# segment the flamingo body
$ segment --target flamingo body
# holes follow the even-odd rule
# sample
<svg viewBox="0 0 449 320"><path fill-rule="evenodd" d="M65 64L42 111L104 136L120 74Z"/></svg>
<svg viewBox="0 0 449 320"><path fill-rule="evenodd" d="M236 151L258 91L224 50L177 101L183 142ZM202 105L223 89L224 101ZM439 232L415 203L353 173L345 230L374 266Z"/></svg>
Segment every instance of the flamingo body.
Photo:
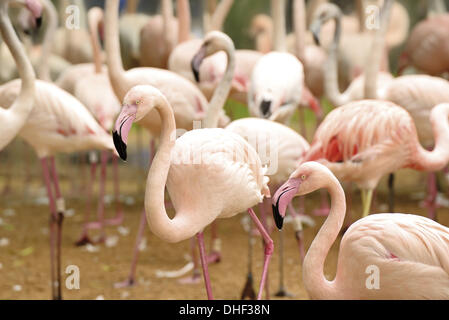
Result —
<svg viewBox="0 0 449 320"><path fill-rule="evenodd" d="M84 150L101 149L108 149L113 150L114 146L111 138L97 122L88 110L78 100L68 93L51 83L45 81L35 80L36 92L34 106L26 123L19 134L35 149L39 158L47 157L59 152L72 152ZM3 85L0 89L0 105L8 108L14 101L20 92L21 80L15 80Z"/></svg>

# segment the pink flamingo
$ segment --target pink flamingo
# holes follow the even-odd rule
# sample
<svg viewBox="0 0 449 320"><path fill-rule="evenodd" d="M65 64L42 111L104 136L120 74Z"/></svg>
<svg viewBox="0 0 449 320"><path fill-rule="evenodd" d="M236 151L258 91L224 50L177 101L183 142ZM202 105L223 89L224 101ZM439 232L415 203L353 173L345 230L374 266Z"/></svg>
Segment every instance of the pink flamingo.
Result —
<svg viewBox="0 0 449 320"><path fill-rule="evenodd" d="M15 33L7 12L8 3L13 2L20 3L25 6L32 13L35 18L40 17L42 9L40 4L37 0L21 1L12 1L2 0L1 16L0 19L1 26L0 30L4 41L8 47L16 63L19 74L22 80L19 93L8 109L0 108L0 118L3 124L0 136L0 151L4 148L18 135L25 124L34 107L35 83L35 74L33 68L26 55L25 51Z"/></svg>
<svg viewBox="0 0 449 320"><path fill-rule="evenodd" d="M321 26L330 20L334 20L336 25L333 40L329 48L327 61L325 65L326 72L324 74L324 90L326 96L334 106L340 106L349 102L359 100L365 98L365 84L366 74L361 74L353 80L347 89L341 94L338 81L338 64L337 60L340 37L341 18L342 16L341 10L335 4L327 3L320 6L316 12L311 27L310 27L315 38L316 42L320 43L320 32ZM377 90L381 91L393 78L389 72L378 72L379 68L375 69L377 78L374 84L377 85ZM370 34L368 38L373 46L374 35ZM373 55L371 55L368 65L372 63ZM380 45L380 53L382 57L383 47ZM385 24L381 25L384 31L386 28ZM383 58L378 61L382 65ZM368 45L371 51L373 47ZM385 69L384 65L381 69Z"/></svg>
<svg viewBox="0 0 449 320"><path fill-rule="evenodd" d="M232 122L225 129L239 135L249 142L258 153L263 165L271 167L267 174L270 178L269 187L273 189L286 179L295 168L298 161L310 147L306 140L292 129L282 124L265 119L257 118L244 118ZM196 76L201 68L202 64L208 57L213 56L222 51L226 56L227 63L225 75L211 102L213 107L209 108L204 124L208 127L212 128L217 126L219 115L224 105L226 97L230 90L236 58L234 45L231 39L223 33L215 31L207 34L200 49L192 60L192 71ZM301 202L301 214L297 214L292 207L289 208L295 218L295 230L302 258L303 256L302 225L314 223L304 215L303 206ZM249 267L246 285L242 297L254 296L252 289L252 249L250 244L249 257ZM267 224L264 203L260 203L259 209L264 227L267 228ZM281 284L280 295L285 296L283 277L281 277ZM283 248L281 244L280 254L283 255ZM283 270L282 262L280 264L281 275ZM266 287L268 298L268 285Z"/></svg>
<svg viewBox="0 0 449 320"><path fill-rule="evenodd" d="M47 189L51 214L50 225L50 246L52 293L53 298L61 299L61 228L65 207L59 186L53 155L59 152L73 152L91 149L106 149L113 150L114 147L111 138L95 120L86 108L75 98L51 83L45 81L35 80L35 88L34 107L19 134L29 144L33 147L41 161L44 179ZM17 99L24 99L22 92L22 80L14 80L0 87L0 101L5 108L13 107ZM2 12L1 27L4 39L10 43L13 51L18 52L20 43L15 36L11 25L4 12ZM27 78L24 78L24 85L29 85Z"/></svg>
<svg viewBox="0 0 449 320"><path fill-rule="evenodd" d="M406 75L395 78L391 81L380 97L382 99L390 101L402 106L410 113L415 123L419 139L425 148L432 148L435 142L431 123L429 119L432 108L436 105L442 103L449 102L449 81L436 77L425 75ZM436 201L437 192L436 183L436 173L432 171L428 173L427 184L427 190L428 194L424 204L427 208L429 218L436 220L436 210L437 206Z"/></svg>
<svg viewBox="0 0 449 320"><path fill-rule="evenodd" d="M179 32L178 44L173 50L169 58L168 69L181 75L193 82L196 81L192 73L190 63L194 55L200 48L203 42L203 39L190 39L190 10L188 1L184 0L177 0L178 10ZM236 50L236 65L230 95L231 98L242 103L247 103L247 96L251 74L254 67L258 60L263 55L258 52L251 50ZM200 67L197 85L209 100L223 77L226 70L226 55L222 52L218 52L212 56L208 57ZM228 12L221 10L223 15ZM231 7L224 7L229 10ZM223 6L226 1L222 1Z"/></svg>
<svg viewBox="0 0 449 320"><path fill-rule="evenodd" d="M103 10L98 7L93 7L88 12L88 22L94 58L94 67L95 73L88 75L78 80L74 89L74 96L78 98L89 110L95 117L105 131L111 131L116 117L119 113L121 108L120 103L115 96L109 81L107 73L103 71L100 42L98 38L98 30L103 22ZM108 154L103 150L101 157L101 180L100 185L98 214L99 220L98 222L89 223L90 209L90 197L93 190L88 191L88 208L85 214L85 220L82 233L76 244L81 245L92 242L88 235L89 228L98 228L102 229L101 233L104 235L104 225L119 225L123 220L123 213L118 199L119 193L119 186L117 157L112 156L114 168L114 187L116 207L116 214L115 218L108 220L104 220L104 199L106 176L106 169ZM91 175L93 180L95 176L96 163L92 162ZM104 237L99 239L104 242Z"/></svg>
<svg viewBox="0 0 449 320"><path fill-rule="evenodd" d="M362 191L363 213L364 218L369 212L372 194L381 177L402 168L411 168L422 171L434 171L441 170L449 160L449 126L448 122L449 104L439 104L433 108L430 117L435 139L435 147L433 151L427 151L420 145L415 125L411 116L406 110L390 102L379 100L361 100L344 105L330 112L316 131L310 150L301 161L308 161L315 160L325 165L341 180L355 182Z"/></svg>
<svg viewBox="0 0 449 320"><path fill-rule="evenodd" d="M114 142L119 155L126 161L126 145L128 134L133 122L138 122L154 109L159 113L162 121L161 142L148 174L145 201L145 206L149 227L158 237L169 242L177 242L190 238L197 234L207 294L209 299L213 298L207 267L202 230L216 219L230 217L262 201L264 196L269 196L269 190L267 186L268 178L264 176L264 171L257 153L244 139L237 135L222 129L200 129L189 131L178 139L174 140L176 128L172 109L167 100L158 90L150 86L136 86L128 92L124 100L124 105L115 125ZM253 211L248 209L250 215L265 240L265 259L258 297L260 299L264 287L266 274L273 248L273 242ZM165 186L166 186L177 214L171 220L166 213L164 201ZM194 159L198 154L201 159L198 164Z"/></svg>
<svg viewBox="0 0 449 320"><path fill-rule="evenodd" d="M363 218L351 225L344 235L340 244L336 275L332 281L327 280L323 273L325 260L342 227L346 211L345 194L339 182L329 169L315 162L308 162L299 166L286 183L277 191L272 200L278 227L281 228L287 205L293 197L305 195L322 188L327 189L331 197L331 209L328 217L310 246L303 264L303 281L310 298L315 299L449 299L449 228L424 217L409 214L393 213L376 214ZM370 273L379 277L377 281L374 277L370 280Z"/></svg>
<svg viewBox="0 0 449 320"><path fill-rule="evenodd" d="M209 107L207 100L198 88L190 81L170 71L154 68L143 67L131 69L126 71L123 68L120 52L118 29L118 14L119 0L109 0L105 2L105 29L106 33L105 44L109 78L114 91L119 100L123 100L126 92L134 86L140 84L146 84L154 86L158 88L168 100L173 109L177 128L181 129L192 130L194 121L200 121L204 118ZM148 130L153 137L157 137L161 129L161 123L160 118L157 112L154 110L144 119L138 123ZM134 281L134 276L136 268L138 251L134 250L134 256L130 273L126 281L116 284L120 287L133 285ZM229 121L222 111L219 117L219 126L224 126ZM137 247L143 234L144 227L139 227L140 232L137 236L136 245ZM144 218L140 220L143 222Z"/></svg>
<svg viewBox="0 0 449 320"><path fill-rule="evenodd" d="M286 52L285 41L285 0L272 0L271 3L275 26L274 30L276 51L270 52L259 59L254 67L251 77L251 83L248 95L248 107L252 116L261 117L280 122L285 122L290 119L295 110L299 106L303 96L307 90L304 85L304 73L302 63L293 55ZM319 105L310 93L307 93L309 105L319 118L321 116L321 110Z"/></svg>
<svg viewBox="0 0 449 320"><path fill-rule="evenodd" d="M447 31L449 27L449 14L443 14L430 17L425 20L418 23L413 29L408 39L404 50L400 57L398 68L400 75L407 66L413 66L426 73L432 75L440 75L449 71L449 35Z"/></svg>

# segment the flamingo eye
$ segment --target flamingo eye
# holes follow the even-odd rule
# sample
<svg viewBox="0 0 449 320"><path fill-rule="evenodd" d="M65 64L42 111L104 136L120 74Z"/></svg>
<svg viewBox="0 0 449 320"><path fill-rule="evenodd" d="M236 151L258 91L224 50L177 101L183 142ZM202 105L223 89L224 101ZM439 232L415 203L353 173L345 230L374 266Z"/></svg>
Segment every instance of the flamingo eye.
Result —
<svg viewBox="0 0 449 320"><path fill-rule="evenodd" d="M137 105L141 104L142 102L142 100L136 100L135 103Z"/></svg>
<svg viewBox="0 0 449 320"><path fill-rule="evenodd" d="M301 176L301 180L305 180L306 179L306 175L304 174L302 175Z"/></svg>

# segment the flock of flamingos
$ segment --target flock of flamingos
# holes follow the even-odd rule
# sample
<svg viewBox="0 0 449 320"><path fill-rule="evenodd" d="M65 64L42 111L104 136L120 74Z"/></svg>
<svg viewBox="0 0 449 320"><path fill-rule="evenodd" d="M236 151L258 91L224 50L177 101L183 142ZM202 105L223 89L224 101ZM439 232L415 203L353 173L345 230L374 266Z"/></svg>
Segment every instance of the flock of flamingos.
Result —
<svg viewBox="0 0 449 320"><path fill-rule="evenodd" d="M247 212L257 230L249 231L250 236L262 236L265 256L257 298L261 299L274 245L267 222L273 216L276 227L281 230L287 211L293 218L302 263L304 286L311 299L449 299L449 228L435 221L436 172L445 169L449 161L449 82L445 79L449 74L449 16L442 1L427 0L428 16L409 31L409 17L405 8L395 0L355 1L355 13L347 16L333 3L322 0L293 0L293 34L286 33L286 0L271 0L271 16L260 14L252 18L250 34L255 38L256 50L236 50L232 39L221 31L233 0L206 1L203 25L206 34L202 39L192 36L189 0L176 0L176 18L172 0L161 0L161 14L150 16L136 12L138 2L128 0L126 13L119 17L120 0L104 0L104 9L95 6L87 12L87 29L58 28L58 13L51 0L0 0L0 30L3 41L1 50L9 50L10 54L2 64L0 95L0 151L19 135L35 150L40 160L50 208L50 242L52 298L61 299L61 229L65 208L54 160L56 154L100 150L102 174L99 201L104 201L104 171L111 156L115 165L115 191L119 192L117 156L126 161L128 137L133 123L137 123L151 133L154 153L148 174L140 233L146 223L156 236L168 242L180 241L197 238L201 265L208 299L214 298L207 265L221 258L215 220ZM394 212L394 172L402 168L428 172L428 218L412 214L388 213L369 215L373 193L382 177L389 175L389 211ZM302 197L319 189L323 190L315 214L328 216L306 253L303 245L301 229L312 221L304 212ZM345 192L339 181L354 182L361 190L363 209L362 218L347 226L343 226L346 212ZM301 134L287 126L297 109L304 123L304 107L310 108L317 117L318 124L311 144ZM94 223L87 216L78 245L90 243L89 229L103 229L107 226L121 223L123 216L107 220L102 212ZM327 254L340 233L344 231L339 250L336 276L332 281L325 278L323 269ZM251 117L231 121L223 108L228 98L247 104ZM399 61L399 76L392 76L388 65L388 51L405 43ZM42 18L45 30L41 46L30 45L25 31L39 27ZM377 266L381 284L375 289L366 286L367 266ZM205 249L203 230L209 225L213 228L214 242L210 254ZM277 168L271 173L265 156L267 149L276 150ZM319 102L325 96L335 109L324 116ZM8 10L11 5L22 5L21 13L11 21ZM118 286L133 285L136 257L129 278ZM165 210L170 205L176 214L171 219ZM188 281L202 281L197 271ZM291 204L294 197L300 197L298 209ZM177 138L176 129L184 129L185 133ZM60 1L63 9L69 1ZM83 1L75 1L83 9ZM258 215L252 210L259 206Z"/></svg>

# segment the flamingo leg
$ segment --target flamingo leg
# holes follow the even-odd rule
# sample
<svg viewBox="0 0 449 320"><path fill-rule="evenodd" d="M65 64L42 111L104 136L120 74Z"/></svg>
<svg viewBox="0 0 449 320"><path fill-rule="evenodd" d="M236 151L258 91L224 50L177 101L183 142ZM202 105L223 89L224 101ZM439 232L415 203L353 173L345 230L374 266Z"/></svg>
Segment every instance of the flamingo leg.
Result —
<svg viewBox="0 0 449 320"><path fill-rule="evenodd" d="M130 287L134 285L137 265L140 251L139 250L139 244L141 243L145 229L146 223L146 217L145 210L143 210L141 216L139 227L134 248L132 261L130 270L128 278L125 281L114 284L115 289L116 288L121 288Z"/></svg>
<svg viewBox="0 0 449 320"><path fill-rule="evenodd" d="M290 202L288 206L289 213L293 216L294 222L293 226L294 224L295 237L297 241L300 254L301 264L303 260L305 255L303 233L303 228L301 218L300 219L301 214L299 214L294 210L293 206ZM282 286L279 287L283 287L283 281L281 282ZM303 198L305 197L301 197L299 198ZM283 276L283 271L282 274Z"/></svg>
<svg viewBox="0 0 449 320"><path fill-rule="evenodd" d="M388 209L390 213L393 213L394 211L394 199L395 195L394 190L394 183L395 177L394 173L389 174L388 183L389 194L388 199Z"/></svg>
<svg viewBox="0 0 449 320"><path fill-rule="evenodd" d="M196 248L195 239L192 237L190 240L190 245L192 260L194 265L193 270L192 276L190 276L183 278L179 279L180 284L195 284L199 282L200 280L200 273L199 269L198 258Z"/></svg>
<svg viewBox="0 0 449 320"><path fill-rule="evenodd" d="M115 217L106 222L107 225L121 225L123 221L124 217L124 213L119 199L120 192L119 173L118 163L118 159L115 155L111 154L113 166L114 184L114 192L115 208L116 214L115 212Z"/></svg>
<svg viewBox="0 0 449 320"><path fill-rule="evenodd" d="M50 173L52 177L53 182L55 191L56 205L56 212L55 221L53 222L56 226L56 251L55 249L56 257L56 281L57 285L56 290L57 295L56 296L57 300L62 300L61 275L61 255L62 233L62 223L64 218L65 206L64 200L61 193L60 189L59 180L56 170L54 157L50 157Z"/></svg>
<svg viewBox="0 0 449 320"><path fill-rule="evenodd" d="M212 290L211 285L208 268L208 266L205 248L204 241L204 236L202 232L200 232L196 235L199 247L201 264L202 264L203 274L204 279L206 288L207 295L209 300L213 300Z"/></svg>
<svg viewBox="0 0 449 320"><path fill-rule="evenodd" d="M252 221L249 222L248 243L248 267L247 278L243 289L241 295L241 300L244 300L246 298L253 300L256 298L255 292L253 288L252 261L253 259L253 226Z"/></svg>
<svg viewBox="0 0 449 320"><path fill-rule="evenodd" d="M373 192L372 188L368 190L362 190L362 207L363 205L362 217L366 217L369 214L370 210Z"/></svg>
<svg viewBox="0 0 449 320"><path fill-rule="evenodd" d="M49 198L50 216L49 225L50 255L51 281L52 299L55 300L57 299L56 287L55 264L54 258L55 256L55 227L54 222L56 219L56 206L51 185L51 180L49 171L48 160L47 158L42 158L41 161L42 171L45 185L46 185L48 200Z"/></svg>
<svg viewBox="0 0 449 320"><path fill-rule="evenodd" d="M219 239L217 232L217 221L213 221L211 225L211 249L207 259L209 264L214 263L219 263L221 259L221 239Z"/></svg>
<svg viewBox="0 0 449 320"><path fill-rule="evenodd" d="M82 233L79 239L75 243L76 246L82 246L92 242L88 235L88 225L92 209L92 203L93 187L96 175L97 162L95 157L91 156L91 161L90 180L87 186L87 191L86 210L84 218L83 228Z"/></svg>
<svg viewBox="0 0 449 320"><path fill-rule="evenodd" d="M263 290L266 283L267 274L270 261L274 248L273 241L264 227L257 217L252 208L249 208L248 211L249 214L263 238L265 243L265 256L262 275L260 283L260 286L257 299L260 300L262 295Z"/></svg>
<svg viewBox="0 0 449 320"><path fill-rule="evenodd" d="M105 221L104 217L105 213L105 206L104 199L105 195L106 179L106 172L108 156L108 152L106 151L102 151L101 154L101 174L100 178L99 199L97 213L99 223L100 227L100 237L99 242L104 242L106 238L104 225L105 227Z"/></svg>
<svg viewBox="0 0 449 320"><path fill-rule="evenodd" d="M428 217L433 220L436 220L436 200L437 194L436 177L436 173L434 172L430 172L429 174L428 172L428 177L427 184L428 194L427 198L424 203L428 210Z"/></svg>

